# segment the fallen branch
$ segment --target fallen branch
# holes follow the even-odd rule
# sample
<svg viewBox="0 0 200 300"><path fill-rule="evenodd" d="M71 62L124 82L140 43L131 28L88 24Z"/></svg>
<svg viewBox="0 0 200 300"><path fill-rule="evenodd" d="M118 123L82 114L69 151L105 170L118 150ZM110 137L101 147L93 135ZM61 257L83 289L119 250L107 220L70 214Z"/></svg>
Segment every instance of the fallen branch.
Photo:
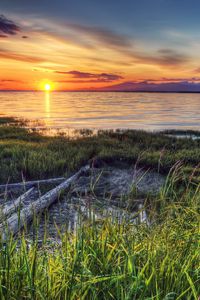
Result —
<svg viewBox="0 0 200 300"><path fill-rule="evenodd" d="M34 215L40 214L53 203L57 200L61 192L69 188L72 183L79 178L82 174L88 170L89 170L89 166L84 166L86 167L81 168L78 172L55 188L51 190L44 195L33 202L32 203L21 210L20 213L14 213L11 217L7 219L6 224L1 224L0 226L0 230L3 234L3 238L4 240L5 236L6 231L13 233L11 234L16 234L20 229L33 220Z"/></svg>
<svg viewBox="0 0 200 300"><path fill-rule="evenodd" d="M1 217L4 219L9 215L14 212L17 211L18 207L19 209L22 204L23 206L23 202L27 200L33 192L36 189L33 187L30 189L22 195L20 196L11 203L9 204L5 204L0 212Z"/></svg>
<svg viewBox="0 0 200 300"><path fill-rule="evenodd" d="M14 183L8 184L0 185L0 190L8 190L13 189L26 188L30 188L34 186L37 186L43 184L50 184L59 183L65 180L67 178L61 177L59 178L46 179L42 180L30 181L18 183Z"/></svg>

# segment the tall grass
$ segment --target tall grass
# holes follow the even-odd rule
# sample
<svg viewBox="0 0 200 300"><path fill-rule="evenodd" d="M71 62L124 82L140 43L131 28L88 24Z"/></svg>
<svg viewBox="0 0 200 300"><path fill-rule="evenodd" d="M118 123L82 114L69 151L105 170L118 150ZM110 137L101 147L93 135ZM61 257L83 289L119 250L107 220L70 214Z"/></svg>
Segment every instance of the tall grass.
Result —
<svg viewBox="0 0 200 300"><path fill-rule="evenodd" d="M200 235L199 218L200 185L196 185L196 189L187 187L177 194L173 187L175 179L169 180L161 194L154 199L155 203L161 203L158 210L157 206L155 212L151 206L151 226L149 227L144 224L136 225L125 222L113 222L109 218L99 223L92 218L78 227L75 235L66 231L64 235L60 233L61 243L50 243L45 237L41 245L37 239L28 242L22 232L16 239L9 235L6 243L2 241L0 245L0 299L106 299L119 299L142 300L146 299L169 300L176 299L197 300L200 294L200 254L199 239Z"/></svg>

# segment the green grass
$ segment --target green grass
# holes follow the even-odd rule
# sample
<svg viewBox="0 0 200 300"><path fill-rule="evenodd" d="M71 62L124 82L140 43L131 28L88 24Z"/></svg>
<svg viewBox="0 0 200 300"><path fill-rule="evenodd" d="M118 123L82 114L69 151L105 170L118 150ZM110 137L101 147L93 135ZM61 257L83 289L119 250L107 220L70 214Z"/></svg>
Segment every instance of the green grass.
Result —
<svg viewBox="0 0 200 300"><path fill-rule="evenodd" d="M200 272L199 215L200 185L192 192L189 188L178 195L172 189L173 184L170 180L161 195L154 199L157 206L159 202L159 211L151 209L151 216L152 224L149 228L144 225L134 225L125 223L115 224L108 219L100 223L90 220L79 228L74 236L69 231L61 236L61 244L57 245L50 244L44 239L42 246L38 246L37 239L30 244L26 240L21 233L16 241L10 236L7 243L0 243L0 299L89 299L127 299L148 300L152 299L165 300L181 299L190 300L197 300L200 294Z"/></svg>
<svg viewBox="0 0 200 300"><path fill-rule="evenodd" d="M23 178L27 179L38 179L57 176L67 175L76 170L90 159L98 157L108 160L118 159L122 158L127 160L132 164L138 163L140 166L157 170L162 173L168 173L171 167L178 161L182 162L183 179L188 177L195 170L194 181L198 182L200 175L200 168L198 165L200 162L200 140L184 139L179 139L167 136L157 133L149 133L141 131L127 130L122 132L104 131L99 131L97 135L92 136L88 136L83 133L83 138L71 139L63 136L49 137L42 136L35 132L31 133L25 128L9 126L0 126L0 182L2 183L19 181Z"/></svg>
<svg viewBox="0 0 200 300"><path fill-rule="evenodd" d="M0 241L0 299L5 300L18 299L51 300L113 299L140 300L197 300L200 295L200 217L199 211L200 195L200 149L200 140L169 138L162 134L128 130L124 132L101 131L95 136L84 136L80 139L73 140L66 137L47 137L32 133L23 128L4 125L0 126L0 182L19 181L23 177L30 179L44 178L70 174L91 159L98 157L102 158L106 161L111 161L115 158L123 158L132 164L136 163L146 168L151 168L167 175L166 184L157 196L150 195L146 200L146 207L151 223L150 228L144 224L136 225L125 223L119 224L113 223L109 218L98 223L91 219L81 224L75 235L69 232L60 235L61 244L52 243L44 236L42 243L36 240L28 242L23 232L14 238L9 234L7 240ZM130 194L128 201L135 196Z"/></svg>

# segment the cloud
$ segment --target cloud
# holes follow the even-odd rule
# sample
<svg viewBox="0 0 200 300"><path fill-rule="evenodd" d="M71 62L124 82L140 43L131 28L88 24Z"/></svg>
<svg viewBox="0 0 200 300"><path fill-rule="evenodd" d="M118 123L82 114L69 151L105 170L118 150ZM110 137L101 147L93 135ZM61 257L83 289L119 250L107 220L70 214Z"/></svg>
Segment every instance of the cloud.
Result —
<svg viewBox="0 0 200 300"><path fill-rule="evenodd" d="M39 57L25 55L11 52L7 50L4 50L0 49L0 59L8 59L18 61L20 61L32 63L39 63L47 61Z"/></svg>
<svg viewBox="0 0 200 300"><path fill-rule="evenodd" d="M94 80L96 79L92 80L92 79L90 80L61 80L56 82L61 83L76 83L74 84L82 83L80 84L84 83L82 84L87 83L107 83L112 81L108 81L103 79L98 79Z"/></svg>
<svg viewBox="0 0 200 300"><path fill-rule="evenodd" d="M177 82L175 83L184 82L200 82L200 77L195 77L179 78L171 78L161 77L163 78L155 79L146 79L145 81L149 83L154 82L158 83L163 82ZM138 82L141 82L141 80L138 80Z"/></svg>
<svg viewBox="0 0 200 300"><path fill-rule="evenodd" d="M160 54L160 57L158 57L158 60L164 64L177 65L181 64L189 60L189 58L188 56L181 53L179 53L171 49L160 49L159 51L158 49L158 54Z"/></svg>
<svg viewBox="0 0 200 300"><path fill-rule="evenodd" d="M190 60L189 56L186 55L178 52L171 49L160 49L154 54L156 55L147 55L143 54L133 53L133 57L137 60L142 63L153 64L157 64L157 65L173 67L176 66L181 65L189 61Z"/></svg>
<svg viewBox="0 0 200 300"><path fill-rule="evenodd" d="M14 35L20 32L21 31L19 26L12 21L8 19L3 15L0 15L0 37L6 37L8 35Z"/></svg>
<svg viewBox="0 0 200 300"><path fill-rule="evenodd" d="M1 79L0 82L3 83L7 83L5 82L12 83L23 83L25 82L21 80L9 79Z"/></svg>
<svg viewBox="0 0 200 300"><path fill-rule="evenodd" d="M200 67L198 68L197 68L194 70L192 71L195 73L200 73Z"/></svg>
<svg viewBox="0 0 200 300"><path fill-rule="evenodd" d="M155 65L166 66L172 67L184 64L184 63L189 61L190 57L186 55L172 49L166 48L162 48L156 51L152 55L147 54L144 48L139 53L135 46L136 46L137 42L131 38L127 36L120 34L108 29L96 27L92 27L83 25L71 24L67 24L67 28L73 31L77 32L81 39L91 39L96 41L92 44L99 48L98 44L101 44L105 46L118 52L123 55L128 59L130 59L130 63L135 62L135 63Z"/></svg>
<svg viewBox="0 0 200 300"><path fill-rule="evenodd" d="M22 61L38 63L45 61L39 57L42 52L44 57L60 61L62 65L66 65L67 57L70 62L69 66L74 66L73 61L80 59L84 63L97 66L97 64L105 64L108 62L109 66L117 68L117 65L131 67L140 67L140 65L146 65L172 68L184 66L190 59L190 57L173 49L163 48L149 51L148 47L146 48L136 40L128 35L124 35L119 32L105 28L88 26L80 24L64 23L46 20L46 19L33 17L28 20L19 21L20 26L27 31L20 33L20 39L26 39L33 36L34 46L36 56L28 56L23 42L21 48L23 51L15 54L8 51L3 53L0 50L0 57ZM79 72L79 74L58 71L55 73L72 75L74 79L84 80L90 82L109 82L123 79L121 76L113 74L91 74L87 77L87 73L81 75L79 71L70 71L73 72ZM13 22L1 15L0 18L0 38L6 37L10 34L15 34L20 32L20 27ZM47 47L41 48L41 43L47 43ZM53 51L49 57L43 53ZM38 43L34 41L38 38ZM107 71L107 66L104 67Z"/></svg>
<svg viewBox="0 0 200 300"><path fill-rule="evenodd" d="M71 24L67 23L67 28L77 32L79 33L80 37L82 37L82 35L92 38L101 43L106 45L107 47L120 49L125 48L130 49L132 46L132 40L127 36L120 34L108 29L97 27L86 26L86 25Z"/></svg>
<svg viewBox="0 0 200 300"><path fill-rule="evenodd" d="M71 81L70 79L70 82L74 82L78 83L83 82L81 83L88 82L110 82L119 80L123 79L123 77L119 75L115 74L105 73L94 73L82 72L74 70L75 71L69 71L65 72L61 71L55 71L55 73L61 74L72 75L72 77L76 79L80 79L82 80ZM69 82L68 80L67 82Z"/></svg>
<svg viewBox="0 0 200 300"><path fill-rule="evenodd" d="M67 28L73 31L77 32L81 39L91 39L96 41L92 44L99 48L99 43L105 46L118 52L123 55L128 59L130 59L130 63L134 62L134 63L155 65L166 66L172 67L182 65L190 60L189 56L169 48L162 48L156 51L150 55L146 54L146 50L142 49L139 53L136 49L137 42L131 38L127 36L120 34L108 29L96 27L92 27L83 25L71 24L67 24Z"/></svg>
<svg viewBox="0 0 200 300"><path fill-rule="evenodd" d="M104 59L99 57L99 51L109 50L117 52L120 56L119 59L124 61L124 64L128 65L137 64L143 64L173 67L179 66L188 62L190 58L186 55L172 49L162 48L149 54L149 52L143 47L139 51L137 41L132 37L128 36L107 28L94 26L94 27L82 24L66 23L61 23L51 22L46 19L34 18L26 21L26 28L30 34L38 34L39 37L47 40L52 39L67 45L71 44L88 50L92 53L89 57L96 56L95 61ZM16 34L21 30L18 25L1 15L0 18L0 36L6 36L5 33ZM22 35L21 38L26 39L28 35ZM111 61L117 56L113 55L109 61ZM109 51L108 57L111 55Z"/></svg>
<svg viewBox="0 0 200 300"><path fill-rule="evenodd" d="M133 46L133 39L125 35L106 28L91 26L87 26L83 24L65 23L54 22L50 22L46 19L43 20L39 19L33 19L31 24L30 29L33 33L37 33L41 35L45 38L52 38L67 45L71 44L80 47L80 48L90 50L94 52L94 50L100 50L103 48L109 49L117 51L130 50Z"/></svg>

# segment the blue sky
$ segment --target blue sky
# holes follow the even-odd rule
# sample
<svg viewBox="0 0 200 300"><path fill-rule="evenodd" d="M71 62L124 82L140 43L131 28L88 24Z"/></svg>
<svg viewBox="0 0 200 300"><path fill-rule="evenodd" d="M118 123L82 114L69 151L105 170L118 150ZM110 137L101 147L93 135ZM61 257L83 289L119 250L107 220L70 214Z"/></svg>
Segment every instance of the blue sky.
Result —
<svg viewBox="0 0 200 300"><path fill-rule="evenodd" d="M120 0L115 1L111 0L107 1L103 0L99 1L91 0L78 1L60 0L55 1L41 0L30 1L20 0L1 0L1 7L3 12L10 13L15 13L41 16L48 17L59 20L63 19L67 21L82 22L89 25L108 27L114 29L116 28L121 29L129 34L141 34L144 36L153 31L157 32L158 29L175 28L182 31L187 30L199 30L197 28L200 24L199 18L200 2L196 0L189 1L187 0L146 0L134 1L128 0L124 1Z"/></svg>

